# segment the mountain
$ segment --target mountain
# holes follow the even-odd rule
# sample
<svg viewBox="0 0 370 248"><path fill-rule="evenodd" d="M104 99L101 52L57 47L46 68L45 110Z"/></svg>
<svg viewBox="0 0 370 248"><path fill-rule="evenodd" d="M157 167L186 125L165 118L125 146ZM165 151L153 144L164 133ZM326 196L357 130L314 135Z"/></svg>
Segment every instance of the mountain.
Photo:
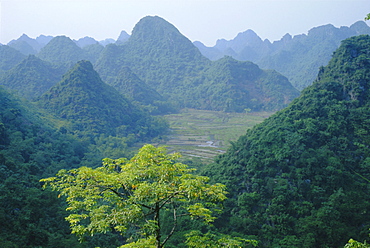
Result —
<svg viewBox="0 0 370 248"><path fill-rule="evenodd" d="M171 24L159 17L148 16L140 20L133 29L131 37L124 43L118 46L113 44L106 46L99 59L96 63L96 69L104 81L111 85L123 67L127 67L141 80L151 88L154 89L169 101L171 105L179 108L188 107L216 110L242 111L249 108L253 110L261 109L274 110L282 106L273 106L268 104L264 107L260 105L269 102L288 102L298 95L297 91L291 94L294 90L289 83L283 83L274 76L261 78L256 77L253 82L245 78L242 84L234 82L233 86L227 85L232 81L237 81L236 77L249 69L242 66L250 67L249 63L232 63L228 65L241 65L231 71L241 70L226 76L227 72L218 71L213 68L229 60L223 60L214 63L203 56L196 47ZM239 93L240 88L244 87L243 92L254 83L259 90L254 91L263 94L258 96ZM267 99L266 96L280 99L272 99L265 101L260 101L252 106L250 102L254 99ZM239 102L237 107L230 107L230 98ZM211 72L226 74L217 77L210 74ZM260 87L263 80L265 84L269 87ZM272 94L263 91L266 90L276 92ZM279 75L267 73L259 75ZM279 82L274 90L274 82ZM249 86L242 85L248 81ZM289 88L281 87L283 85Z"/></svg>
<svg viewBox="0 0 370 248"><path fill-rule="evenodd" d="M8 45L16 49L26 55L32 54L36 54L41 48L42 47L36 40L29 37L25 34L24 34L16 40L13 40L8 43Z"/></svg>
<svg viewBox="0 0 370 248"><path fill-rule="evenodd" d="M267 40L262 41L252 30L248 30L237 35L234 39L229 41L219 39L214 47L209 48L200 43L193 43L199 48L203 55L213 60L218 59L225 55L231 56L238 60L247 61L251 61L258 64L262 68L276 70L286 76L296 89L301 90L312 83L317 75L319 67L326 65L329 61L333 52L337 49L341 41L349 37L364 34L370 34L370 29L364 21L359 21L348 27L343 27L337 28L330 24L312 28L307 34L292 36L288 34L284 36L281 40L271 43Z"/></svg>
<svg viewBox="0 0 370 248"><path fill-rule="evenodd" d="M370 88L370 35L361 35L344 40L326 67L322 67L316 81L308 87L286 108L278 112L250 130L231 146L229 150L204 169L204 173L218 182L226 184L230 193L224 214L215 225L224 232L251 235L259 240L262 247L342 247L351 237L360 240L368 239L368 229L370 225L370 197L368 193L370 185L369 159L370 153Z"/></svg>
<svg viewBox="0 0 370 248"><path fill-rule="evenodd" d="M161 119L152 117L133 105L114 89L103 83L89 61L80 61L64 77L58 84L53 87L39 99L38 104L56 115L52 115L46 111L38 109L36 105L27 101L16 98L0 86L0 192L1 196L0 207L0 241L1 247L71 247L81 248L94 247L117 247L122 245L120 238L115 235L94 235L81 244L75 236L71 234L68 224L65 220L66 212L62 198L57 197L57 193L47 189L41 189L39 179L54 176L59 170L64 169L68 170L85 165L93 167L101 165L101 159L107 157L128 157L128 146L138 140L143 141L162 133L167 126ZM47 63L31 55L20 63L14 71L22 73L30 79L39 75L46 77L42 72L49 75Z"/></svg>
<svg viewBox="0 0 370 248"><path fill-rule="evenodd" d="M78 141L57 131L46 118L45 113L42 118L38 111L31 104L19 100L0 87L0 192L1 196L0 207L0 241L1 247L81 247L77 239L70 235L69 227L63 218L67 214L62 205L62 200L57 198L55 193L41 188L39 180L43 177L52 176L59 170L63 168L72 168L78 166L86 148Z"/></svg>
<svg viewBox="0 0 370 248"><path fill-rule="evenodd" d="M103 45L99 43L95 43L95 44L88 45L84 47L83 48L84 52L87 54L87 58L93 63L95 63L98 59L100 56L100 55L104 49L104 47Z"/></svg>
<svg viewBox="0 0 370 248"><path fill-rule="evenodd" d="M4 85L8 90L17 92L16 94L29 100L33 100L40 96L58 82L60 81L63 73L59 70L55 69L48 63L38 58L33 55L30 55L22 61L17 65L5 73L3 77L0 77L0 85Z"/></svg>
<svg viewBox="0 0 370 248"><path fill-rule="evenodd" d="M152 114L160 114L167 113L175 111L168 103L158 92L151 88L144 82L135 74L127 67L122 67L117 76L115 81L110 84L120 93L128 99L139 104L140 105L147 108Z"/></svg>
<svg viewBox="0 0 370 248"><path fill-rule="evenodd" d="M225 55L216 48L214 47L209 47L205 46L202 42L198 41L194 41L193 43L199 50L202 54L203 55L211 60L216 60L220 59Z"/></svg>
<svg viewBox="0 0 370 248"><path fill-rule="evenodd" d="M8 46L4 45L0 45L0 74L12 68L23 60L26 56L17 50Z"/></svg>
<svg viewBox="0 0 370 248"><path fill-rule="evenodd" d="M122 30L116 42L116 44L122 44L128 40L130 36L127 32L123 30L123 32Z"/></svg>
<svg viewBox="0 0 370 248"><path fill-rule="evenodd" d="M50 41L47 45L43 47L37 55L40 59L58 65L62 65L68 68L80 60L87 59L88 56L84 50L77 46L75 42L74 42L69 38L65 36L57 36Z"/></svg>
<svg viewBox="0 0 370 248"><path fill-rule="evenodd" d="M236 56L234 57L239 60L257 61L267 54L268 54L271 44L268 40L264 41L252 30L247 30L247 31L240 33L231 41L227 41L223 39L218 41L214 47L226 55L231 55L230 52L231 51L235 52Z"/></svg>
<svg viewBox="0 0 370 248"><path fill-rule="evenodd" d="M30 44L25 41L21 40L17 40L13 42L9 45L9 46L19 51L23 54L25 55L36 54L37 52Z"/></svg>
<svg viewBox="0 0 370 248"><path fill-rule="evenodd" d="M74 42L81 48L83 48L89 45L97 44L99 42L97 41L93 38L89 37L85 36L87 37L81 38L78 40Z"/></svg>
<svg viewBox="0 0 370 248"><path fill-rule="evenodd" d="M101 41L98 42L102 45L105 46L109 44L117 42L113 39L109 38Z"/></svg>
<svg viewBox="0 0 370 248"><path fill-rule="evenodd" d="M199 72L207 61L186 37L185 37L171 24L159 17L153 17L149 16L143 18L136 24L128 41L118 47L111 45L107 46L101 60L97 62L96 69L105 81L110 76L116 74L120 67L127 66L137 75L150 86L156 89L160 93L171 90L178 86L183 78L195 75ZM106 66L104 63L110 63Z"/></svg>
<svg viewBox="0 0 370 248"><path fill-rule="evenodd" d="M13 40L8 43L8 46L12 47L19 51L25 55L35 54L39 52L53 37L51 36L40 35L35 39L33 39L29 37L25 34L21 35L17 40Z"/></svg>
<svg viewBox="0 0 370 248"><path fill-rule="evenodd" d="M38 103L41 106L61 118L73 122L74 132L89 132L89 136L102 133L110 135L127 136L131 134L143 139L156 136L163 131L162 126L154 127L158 123L146 113L137 107L136 107L113 88L103 82L89 61L79 61L69 72L64 75L62 80L48 91L42 95Z"/></svg>
<svg viewBox="0 0 370 248"><path fill-rule="evenodd" d="M55 37L51 36L49 36L41 35L37 37L36 40L41 46L41 48L45 46L48 43Z"/></svg>
<svg viewBox="0 0 370 248"><path fill-rule="evenodd" d="M196 108L215 109L227 112L244 112L247 107L254 111L272 110L276 111L284 107L300 94L284 76L275 71L261 70L255 63L238 61L230 57L225 57L212 63L203 73L202 84L198 85L193 95L195 104L192 107Z"/></svg>

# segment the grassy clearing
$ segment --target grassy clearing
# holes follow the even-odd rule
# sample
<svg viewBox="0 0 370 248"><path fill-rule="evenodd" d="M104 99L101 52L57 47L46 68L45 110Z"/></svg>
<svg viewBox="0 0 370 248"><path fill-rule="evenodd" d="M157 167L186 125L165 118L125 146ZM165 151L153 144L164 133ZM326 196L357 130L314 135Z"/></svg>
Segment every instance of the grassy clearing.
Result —
<svg viewBox="0 0 370 248"><path fill-rule="evenodd" d="M269 112L249 113L228 113L216 111L212 111L188 109L184 109L178 114L165 115L165 118L170 122L171 133L163 144L167 146L169 151L176 151L181 153L185 158L194 157L201 158L203 161L208 160L219 154L224 153L229 145L230 141L236 141L240 135L245 134L246 130L261 122L273 113Z"/></svg>

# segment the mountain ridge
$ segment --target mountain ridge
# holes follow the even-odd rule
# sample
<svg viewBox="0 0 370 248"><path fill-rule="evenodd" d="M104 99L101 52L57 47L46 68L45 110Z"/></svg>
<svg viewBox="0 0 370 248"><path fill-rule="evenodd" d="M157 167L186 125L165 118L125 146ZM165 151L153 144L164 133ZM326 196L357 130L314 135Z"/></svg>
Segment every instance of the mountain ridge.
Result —
<svg viewBox="0 0 370 248"><path fill-rule="evenodd" d="M105 81L109 84L111 84L121 67L127 67L150 87L154 89L161 94L175 106L181 108L185 107L198 108L213 110L243 111L249 108L256 112L261 106L256 107L250 106L249 101L255 97L252 96L248 99L238 99L238 107L234 104L235 108L230 108L229 99L238 98L238 89L232 89L227 87L228 82L224 80L223 83L217 77L212 79L209 73L217 63L211 61L203 56L197 48L171 24L166 21L162 18L155 16L154 17L148 16L140 20L136 25L130 38L123 45L110 45L105 48L96 64L96 69ZM280 102L285 90L290 93L294 91L291 85L285 84L289 88L284 89L276 88L276 94L271 94L270 97L278 97ZM215 88L221 85L227 92L222 92ZM220 101L216 104L212 104L213 101L218 97ZM298 97L298 91L292 94ZM286 98L291 100L292 96L286 96ZM239 74L243 74L241 66L240 70ZM281 108L281 105L272 109ZM266 105L265 109L271 109ZM246 62L245 66L250 66ZM277 79L276 83L281 82ZM203 95L199 94L203 91Z"/></svg>
<svg viewBox="0 0 370 248"><path fill-rule="evenodd" d="M351 238L362 240L368 238L368 228L370 224L370 217L365 213L370 210L370 199L367 193L368 189L370 144L370 125L368 119L370 115L370 65L369 61L370 35L363 35L346 39L336 51L326 67L322 67L316 81L308 87L287 107L273 115L260 124L249 130L222 155L204 169L204 173L218 182L225 183L231 193L227 207L219 223L214 224L225 232L236 232L242 234L255 235L260 241L261 247L341 247Z"/></svg>
<svg viewBox="0 0 370 248"><path fill-rule="evenodd" d="M243 61L248 60L258 64L261 68L268 69L274 69L286 76L297 89L301 90L313 82L320 66L325 66L329 61L332 54L339 45L342 40L351 36L366 34L370 34L370 28L364 21L359 21L348 27L344 26L337 28L330 24L320 26L311 28L307 34L303 34L292 36L289 34L284 35L280 40L272 42L268 40L263 41L256 35L254 31L249 30L240 33L233 39L228 41L224 40L218 40L215 46L209 48L198 42L194 43L201 51L204 55L212 60L218 59L225 55L232 56L236 59Z"/></svg>
<svg viewBox="0 0 370 248"><path fill-rule="evenodd" d="M29 100L34 100L41 95L58 82L61 78L63 73L60 70L53 68L51 64L40 59L33 55L29 55L28 57L23 60L17 65L5 73L0 79L0 85L4 85L8 90L15 91L18 96L23 97Z"/></svg>
<svg viewBox="0 0 370 248"><path fill-rule="evenodd" d="M76 129L80 131L87 131L101 133L107 133L111 135L115 134L115 129L121 126L128 126L121 130L128 129L120 135L127 135L135 129L134 124L142 113L137 109L113 88L107 85L100 79L99 75L95 72L91 63L87 61L79 61L68 73L64 75L62 80L41 96L38 102L42 107L56 114L61 118L71 120L77 123Z"/></svg>

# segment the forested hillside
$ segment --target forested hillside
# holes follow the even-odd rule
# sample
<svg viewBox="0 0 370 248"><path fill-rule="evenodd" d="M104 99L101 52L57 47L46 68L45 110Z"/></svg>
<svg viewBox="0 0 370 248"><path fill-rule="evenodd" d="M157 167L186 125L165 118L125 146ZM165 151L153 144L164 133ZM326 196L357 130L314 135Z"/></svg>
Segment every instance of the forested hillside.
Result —
<svg viewBox="0 0 370 248"><path fill-rule="evenodd" d="M170 105L164 97L155 90L149 86L143 81L128 67L122 67L117 74L115 78L110 84L120 93L128 99L148 110L150 113L155 114L167 113L176 112L178 109Z"/></svg>
<svg viewBox="0 0 370 248"><path fill-rule="evenodd" d="M56 195L48 190L43 191L39 182L41 178L55 175L59 169L69 169L85 165L93 167L101 164L102 157L118 157L130 156L133 144L139 141L147 141L165 133L168 127L166 122L161 117L153 117L127 100L113 88L103 83L89 61L81 61L69 72L65 75L61 81L41 96L37 104L51 113L40 110L34 103L19 100L0 87L0 189L1 193L0 210L0 241L1 247L81 247L104 246L117 247L121 243L116 235L100 235L89 238L82 245L75 237L70 235L70 230L64 219L66 215L64 204Z"/></svg>
<svg viewBox="0 0 370 248"><path fill-rule="evenodd" d="M198 85L194 93L194 101L188 103L189 107L216 110L228 112L243 112L247 109L254 111L275 111L281 109L289 104L298 94L297 90L293 88L287 78L273 70L261 70L257 65L250 62L244 62L238 61L230 57L225 57L212 63L202 74L198 80L203 82L203 84Z"/></svg>
<svg viewBox="0 0 370 248"><path fill-rule="evenodd" d="M364 35L345 40L335 53L328 65L320 70L317 80L286 108L272 116L249 131L231 146L229 150L204 169L204 173L218 182L225 183L230 193L223 216L215 226L224 232L254 235L260 242L260 247L342 247L351 237L360 240L368 239L370 223L370 201L369 197L370 181L369 161L370 99L370 65L369 60L370 36Z"/></svg>
<svg viewBox="0 0 370 248"><path fill-rule="evenodd" d="M0 190L1 194L0 209L0 241L1 247L79 247L77 239L69 235L68 225L64 222L63 216L65 213L62 206L62 202L56 198L55 194L48 191L42 191L38 180L42 177L54 175L59 169L67 167L73 168L80 164L86 149L82 144L71 136L63 135L51 128L50 123L45 123L33 109L23 107L24 103L17 100L0 88Z"/></svg>
<svg viewBox="0 0 370 248"><path fill-rule="evenodd" d="M272 44L262 40L251 30L241 34L232 41L219 41L215 48L209 49L197 43L198 48L171 24L159 17L148 16L138 21L131 36L123 31L117 41L106 40L104 44L87 37L74 41L65 36L40 36L34 40L25 35L6 46L0 45L0 198L0 247L10 248L27 247L35 248L44 247L114 247L148 238L148 233L138 233L137 224L152 234L157 225L156 240L170 248L193 247L209 244L223 246L227 243L255 245L250 239L259 240L258 247L311 248L343 247L350 237L360 241L369 240L370 216L370 36L363 35L346 38L356 34L369 32L369 27L362 22L338 29L330 25L314 28L308 34L292 37L288 34L281 40ZM208 164L203 164L201 160L188 158L179 160L200 169L176 180L180 188L174 190L172 180L178 176L175 167L187 168L176 160L178 155L165 155L164 150L149 146L136 156L132 156L143 143L163 144L171 130L163 114L180 113L172 116L172 122L178 125L182 107L223 112L214 112L222 121L220 125L226 125L229 112L278 111L261 123L252 128L231 145L227 152ZM95 172L104 171L117 175L127 170L126 186L117 179L114 186L121 189L95 187L96 177L89 178L98 196L120 196L118 204L126 200L125 195L138 191L140 197L129 203L130 208L142 207L141 217L148 217L150 221L137 223L127 216L132 225L127 231L113 213L112 222L99 222L101 210L91 208L90 202L82 203L95 214L94 231L87 226L86 232L95 234L81 243L72 235L65 219L67 215L64 195L41 189L40 179L54 176L60 170L64 171L81 167L91 171L100 166L103 158L111 158ZM209 178L196 176L196 172L209 177L211 185L226 184L228 193L222 208L217 201L225 197L188 179L194 177L206 182ZM185 210L196 216L213 221L213 217L204 207L211 206L218 218L212 226L184 217ZM159 173L156 179L149 173L143 180L141 168L146 168L148 162L153 166L148 172ZM195 200L193 207L176 211L177 207L191 199ZM139 168L135 175L123 166L129 161L134 168ZM95 206L103 206L108 203L98 197L93 199ZM168 209L160 216L153 209L166 205ZM284 70L302 92L293 87L285 75L280 73ZM203 124L204 139L213 139ZM82 176L79 186L85 188L87 180ZM165 165L169 173L162 173L159 164ZM102 176L101 181L110 185L109 177ZM329 57L343 39L340 46L329 61ZM208 59L202 53L214 56L215 60ZM159 232L172 237L169 242ZM196 122L186 119L186 124L190 126ZM163 188L157 187L156 181L164 184ZM195 136L182 136L189 141ZM211 197L206 202L203 193ZM192 238L196 245L188 245ZM192 190L179 192L185 187ZM112 233L98 234L102 230ZM181 200L172 202L177 196ZM131 175L136 183L130 182ZM80 222L85 226L88 220ZM261 67L253 62L258 60Z"/></svg>
<svg viewBox="0 0 370 248"><path fill-rule="evenodd" d="M4 86L11 91L16 92L16 94L29 100L34 100L53 86L62 79L63 70L58 69L54 68L51 64L42 60L38 58L33 55L30 55L27 57L18 64L11 69L4 73L4 75L0 77L0 85Z"/></svg>
<svg viewBox="0 0 370 248"><path fill-rule="evenodd" d="M0 75L6 71L10 69L22 61L26 56L22 54L22 53L15 49L5 45L0 45Z"/></svg>
<svg viewBox="0 0 370 248"><path fill-rule="evenodd" d="M31 99L43 93L55 83L55 76L46 74L36 75L42 71L45 64L28 72L19 72L22 68L14 68L26 54L33 54L41 60L46 62L56 71L62 74L72 68L77 61L84 60L90 61L104 82L116 88L119 92L154 114L160 114L173 112L185 107L200 109L232 112L257 111L263 110L270 111L276 111L286 106L292 100L300 94L284 76L272 70L262 70L253 63L238 63L226 58L214 62L203 56L194 44L177 30L174 26L158 16L148 16L143 18L135 25L131 36L123 31L115 43L104 46L92 38L85 37L75 41L66 36L30 38L23 34L19 39L11 41L9 45L19 50L18 54L8 46L3 46L3 51L9 53L7 61L13 58L14 62L7 66L4 60L3 76L7 70L12 69L5 77L6 82L0 82L8 88L17 92L23 97ZM31 87L21 83L29 80L33 82ZM40 42L51 39L47 44ZM128 83L136 82L130 87Z"/></svg>
<svg viewBox="0 0 370 248"><path fill-rule="evenodd" d="M276 110L282 108L299 94L284 77L273 71L264 71L252 63L231 63L229 59L224 59L216 62L212 62L201 55L198 49L171 24L159 17L144 17L135 27L129 40L121 45L113 44L106 46L96 64L96 69L106 83L112 84L122 67L127 67L150 87L154 89L161 94L174 106L180 108L187 107L212 110L239 112L249 109L255 111L262 110ZM223 63L226 70L219 70Z"/></svg>
<svg viewBox="0 0 370 248"><path fill-rule="evenodd" d="M81 60L88 60L89 58L87 51L83 50L82 48L78 47L76 43L72 41L69 37L63 36L56 36L42 48L39 53L36 54L36 56L45 61L52 63L56 67L61 69L64 73L69 69L77 62Z"/></svg>
<svg viewBox="0 0 370 248"><path fill-rule="evenodd" d="M38 104L45 109L55 114L60 118L65 119L71 122L72 127L71 131L84 133L89 136L94 136L101 133L114 136L125 137L130 135L134 135L136 139L154 137L160 134L164 127L147 113L135 106L113 88L102 81L90 62L86 61L80 61L68 72L58 84L54 86L40 97Z"/></svg>

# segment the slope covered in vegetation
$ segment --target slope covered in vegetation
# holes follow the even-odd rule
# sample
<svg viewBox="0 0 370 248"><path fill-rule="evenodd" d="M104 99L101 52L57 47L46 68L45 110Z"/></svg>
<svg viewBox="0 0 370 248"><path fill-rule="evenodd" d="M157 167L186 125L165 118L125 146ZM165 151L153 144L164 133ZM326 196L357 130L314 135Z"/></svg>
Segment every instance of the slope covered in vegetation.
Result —
<svg viewBox="0 0 370 248"><path fill-rule="evenodd" d="M55 174L61 168L73 168L81 162L85 149L80 142L70 136L64 135L53 129L49 122L45 122L34 109L24 107L25 103L15 99L2 88L0 88L0 193L1 197L0 206L0 241L1 247L80 247L77 239L69 235L68 225L65 224L63 216L65 212L61 207L62 202L56 198L55 194L48 191L42 191L38 180L42 177Z"/></svg>
<svg viewBox="0 0 370 248"><path fill-rule="evenodd" d="M154 137L160 134L166 127L152 117L147 113L135 106L112 87L103 82L89 61L80 61L65 75L61 81L40 97L38 104L61 118L72 122L72 130L75 132L86 132L89 136L102 133L115 136L126 137L131 134L136 136L136 138L145 138Z"/></svg>
<svg viewBox="0 0 370 248"><path fill-rule="evenodd" d="M83 50L82 48L78 47L76 43L72 41L69 37L63 36L58 36L49 41L40 51L36 56L43 60L51 63L55 66L64 69L64 73L69 69L78 61L86 59L89 59L87 51Z"/></svg>
<svg viewBox="0 0 370 248"><path fill-rule="evenodd" d="M53 176L59 169L69 169L85 165L93 167L101 164L101 159L105 157L113 157L117 158L131 155L128 148L136 141L147 140L165 131L167 127L166 122L151 117L145 112L134 106L114 89L101 81L89 62L81 61L69 73L65 75L62 81L42 96L38 103L56 115L52 115L40 110L32 103L19 100L0 87L0 191L1 195L0 208L0 241L1 247L11 248L18 247L93 247L97 246L108 247L118 247L121 241L115 234L109 235L100 235L89 238L82 244L72 235L64 218L67 214L63 203L54 192L42 190L39 180L44 177Z"/></svg>
<svg viewBox="0 0 370 248"><path fill-rule="evenodd" d="M8 90L16 92L16 94L29 100L34 100L48 90L57 83L61 79L63 72L60 70L53 68L51 64L42 60L38 58L33 55L29 55L28 57L23 60L17 65L5 73L3 77L0 77L0 85L4 85Z"/></svg>
<svg viewBox="0 0 370 248"><path fill-rule="evenodd" d="M10 69L22 61L26 56L24 55L20 52L15 49L5 45L0 45L0 74L1 74Z"/></svg>
<svg viewBox="0 0 370 248"><path fill-rule="evenodd" d="M227 58L216 62L212 62L201 55L198 49L171 24L159 17L152 17L148 16L139 21L135 27L129 40L121 45L108 45L102 53L96 64L96 68L103 80L110 84L114 81L121 68L127 67L150 87L154 89L165 97L172 105L180 108L187 107L212 110L221 110L235 112L243 111L248 108L255 110L275 110L283 107L299 94L285 78L275 72L264 71L251 63L241 63L231 62Z"/></svg>
<svg viewBox="0 0 370 248"><path fill-rule="evenodd" d="M205 173L216 181L227 184L230 194L225 213L217 226L224 231L255 235L261 242L261 247L342 247L351 237L362 241L368 237L370 202L369 194L370 182L369 162L370 128L370 65L369 60L370 36L358 36L343 41L341 46L335 53L327 67L321 69L317 80L314 84L303 91L301 96L288 107L272 116L239 138L228 151L205 169Z"/></svg>
<svg viewBox="0 0 370 248"><path fill-rule="evenodd" d="M244 62L238 61L230 57L225 57L212 63L202 74L201 77L202 83L198 85L196 91L191 95L194 97L193 102L188 104L194 108L201 108L215 110L219 110L227 112L243 112L247 109L258 111L268 110L273 111L279 110L288 105L292 100L298 96L298 91L292 87L287 78L275 71L261 70L257 65L250 62Z"/></svg>

